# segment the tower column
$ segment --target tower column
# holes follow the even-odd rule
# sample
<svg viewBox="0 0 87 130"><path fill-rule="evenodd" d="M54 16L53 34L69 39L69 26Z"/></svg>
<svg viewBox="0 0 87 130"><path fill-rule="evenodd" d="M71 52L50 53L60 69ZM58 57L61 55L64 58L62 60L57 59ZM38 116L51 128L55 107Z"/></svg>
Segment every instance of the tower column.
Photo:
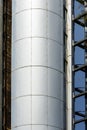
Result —
<svg viewBox="0 0 87 130"><path fill-rule="evenodd" d="M12 98L11 96L12 100L11 99L12 105L12 130L59 130L64 129L64 115L65 111L64 106L64 97L63 93L64 89L63 78L64 73L63 68L63 33L63 0L12 0Z"/></svg>

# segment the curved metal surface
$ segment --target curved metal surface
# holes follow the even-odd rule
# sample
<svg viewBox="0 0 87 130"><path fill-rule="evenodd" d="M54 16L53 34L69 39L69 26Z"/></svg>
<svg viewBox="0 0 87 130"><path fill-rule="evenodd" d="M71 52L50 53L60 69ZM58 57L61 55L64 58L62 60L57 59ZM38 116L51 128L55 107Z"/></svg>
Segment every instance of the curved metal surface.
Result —
<svg viewBox="0 0 87 130"><path fill-rule="evenodd" d="M23 129L28 130L60 130L64 128L64 123L63 119L64 115L64 98L63 93L64 89L63 80L63 1L55 0L56 1L50 0L25 0L17 1L19 0L14 0L12 1L13 5L13 18L12 37L12 130L18 130Z"/></svg>

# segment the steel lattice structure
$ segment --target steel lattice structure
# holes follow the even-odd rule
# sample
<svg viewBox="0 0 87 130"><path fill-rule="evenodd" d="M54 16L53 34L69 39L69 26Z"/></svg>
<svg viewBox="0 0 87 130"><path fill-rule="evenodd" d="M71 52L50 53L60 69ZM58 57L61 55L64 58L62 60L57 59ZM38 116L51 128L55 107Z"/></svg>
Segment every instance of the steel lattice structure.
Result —
<svg viewBox="0 0 87 130"><path fill-rule="evenodd" d="M73 50L72 53L73 57L72 62L73 60L72 67L73 80L72 84L73 90L73 129L75 130L79 130L81 127L83 130L87 130L87 1L85 0L73 0L72 7L72 46ZM79 6L79 8L76 7Z"/></svg>

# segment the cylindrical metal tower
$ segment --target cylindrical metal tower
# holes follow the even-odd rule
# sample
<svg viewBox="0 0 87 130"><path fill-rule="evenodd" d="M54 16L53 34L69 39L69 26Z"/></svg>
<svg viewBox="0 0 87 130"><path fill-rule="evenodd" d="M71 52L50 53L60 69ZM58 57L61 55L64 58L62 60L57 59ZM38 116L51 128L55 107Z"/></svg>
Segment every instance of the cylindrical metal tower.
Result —
<svg viewBox="0 0 87 130"><path fill-rule="evenodd" d="M12 130L60 130L64 129L64 97L63 93L64 89L63 78L63 26L63 0L12 0Z"/></svg>

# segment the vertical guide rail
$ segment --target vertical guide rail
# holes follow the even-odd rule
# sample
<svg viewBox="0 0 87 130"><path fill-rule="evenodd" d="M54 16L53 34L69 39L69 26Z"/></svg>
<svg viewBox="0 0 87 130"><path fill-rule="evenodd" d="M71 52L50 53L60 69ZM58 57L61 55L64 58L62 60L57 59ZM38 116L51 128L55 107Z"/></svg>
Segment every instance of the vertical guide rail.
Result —
<svg viewBox="0 0 87 130"><path fill-rule="evenodd" d="M66 130L72 130L72 0L66 0L66 7L67 11L66 18L67 19L66 22L66 33L67 37L66 42L66 63L67 61L66 70L66 119L67 117L66 126Z"/></svg>
<svg viewBox="0 0 87 130"><path fill-rule="evenodd" d="M2 94L2 106L3 104L2 111L2 130L10 130L11 128L11 0L3 0L3 59L2 57L3 63L3 76L2 83L3 81Z"/></svg>
<svg viewBox="0 0 87 130"><path fill-rule="evenodd" d="M6 7L6 0L3 0L3 59L2 57L3 61L3 76L2 80L3 84L2 91L2 98L3 96L2 101L2 130L5 130L6 128L6 74L5 70L6 66L6 61L7 57L6 52L6 44L7 46L6 41L6 37L7 33L6 35L6 30L7 26L6 28L7 24L7 20L5 19L7 19L6 12L7 12Z"/></svg>
<svg viewBox="0 0 87 130"><path fill-rule="evenodd" d="M75 74L72 68L72 117L73 121L72 126L72 130L75 130L75 124L74 126L75 116L75 101L73 97L75 92L74 83L75 78ZM73 66L75 63L74 59L75 60L74 58L76 57L74 57L75 49L73 45L74 45L74 29L75 25L73 21L72 22L72 43L73 41L72 46L72 65L73 69L75 67ZM71 16L72 14L72 20L74 16L74 8L75 10L74 4L75 0L72 0L72 12Z"/></svg>

